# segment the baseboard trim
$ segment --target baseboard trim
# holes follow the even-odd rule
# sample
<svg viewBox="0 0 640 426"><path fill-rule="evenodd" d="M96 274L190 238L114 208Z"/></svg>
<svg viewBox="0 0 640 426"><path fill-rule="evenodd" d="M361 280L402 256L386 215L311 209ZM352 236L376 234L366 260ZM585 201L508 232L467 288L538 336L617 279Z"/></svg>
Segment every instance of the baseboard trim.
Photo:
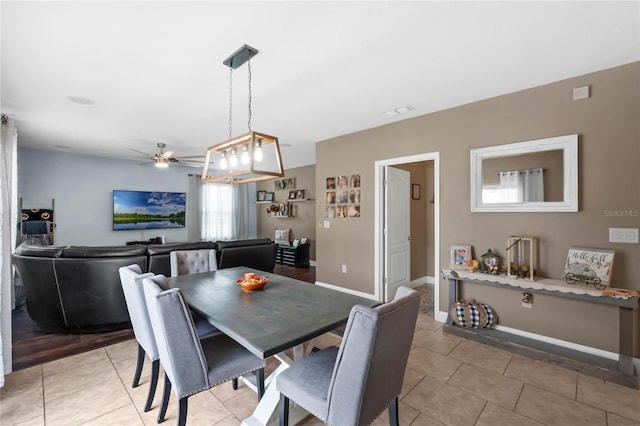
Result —
<svg viewBox="0 0 640 426"><path fill-rule="evenodd" d="M314 283L319 286L328 288L334 290L349 294L373 300L378 300L375 295L354 290L318 281Z"/></svg>
<svg viewBox="0 0 640 426"><path fill-rule="evenodd" d="M562 340L505 326L497 325L493 328L499 331L554 345L564 348L607 359L618 362L619 358L619 354L613 352L607 351L592 347ZM434 319L442 323L446 322L448 313L446 312L440 311L435 314ZM633 362L637 371L640 371L640 358L632 358Z"/></svg>

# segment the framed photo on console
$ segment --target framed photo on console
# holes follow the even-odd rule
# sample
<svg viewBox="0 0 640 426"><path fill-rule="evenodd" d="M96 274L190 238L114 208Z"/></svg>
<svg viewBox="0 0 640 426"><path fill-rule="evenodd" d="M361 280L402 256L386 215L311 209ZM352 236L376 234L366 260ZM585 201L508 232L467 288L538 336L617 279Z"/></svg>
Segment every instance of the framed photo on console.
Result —
<svg viewBox="0 0 640 426"><path fill-rule="evenodd" d="M471 259L471 245L450 245L450 269L455 270L464 270L468 269L467 261Z"/></svg>

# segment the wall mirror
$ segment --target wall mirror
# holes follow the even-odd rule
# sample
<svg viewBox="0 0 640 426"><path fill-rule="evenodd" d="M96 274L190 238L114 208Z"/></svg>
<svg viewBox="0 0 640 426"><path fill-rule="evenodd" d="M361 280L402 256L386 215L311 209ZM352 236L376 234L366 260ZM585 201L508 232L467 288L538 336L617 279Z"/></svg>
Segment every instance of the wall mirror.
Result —
<svg viewBox="0 0 640 426"><path fill-rule="evenodd" d="M575 134L550 138L475 149L471 149L471 212L578 212L578 136Z"/></svg>

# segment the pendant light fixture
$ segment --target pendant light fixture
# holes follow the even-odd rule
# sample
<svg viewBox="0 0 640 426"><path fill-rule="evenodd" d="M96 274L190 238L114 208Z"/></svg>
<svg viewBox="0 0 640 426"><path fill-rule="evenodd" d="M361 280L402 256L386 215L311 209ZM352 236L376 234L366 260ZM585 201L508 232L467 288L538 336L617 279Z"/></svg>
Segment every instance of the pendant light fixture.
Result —
<svg viewBox="0 0 640 426"><path fill-rule="evenodd" d="M229 89L229 139L216 145L211 146L207 149L205 162L201 182L237 184L266 180L284 176L281 154L277 137L256 132L251 129L252 102L251 85L251 59L259 51L247 45L242 46L222 63L230 68ZM233 71L245 63L248 63L248 133L232 138L232 93ZM208 172L217 161L221 174L209 176Z"/></svg>

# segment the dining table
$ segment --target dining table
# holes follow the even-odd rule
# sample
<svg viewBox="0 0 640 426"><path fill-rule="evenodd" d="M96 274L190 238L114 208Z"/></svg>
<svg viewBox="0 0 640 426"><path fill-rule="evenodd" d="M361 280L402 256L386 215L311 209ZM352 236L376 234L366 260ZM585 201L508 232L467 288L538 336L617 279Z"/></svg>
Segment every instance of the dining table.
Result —
<svg viewBox="0 0 640 426"><path fill-rule="evenodd" d="M167 278L165 289L179 288L186 302L192 310L257 356L266 359L272 356L281 363L265 380L265 392L251 416L243 421L243 426L266 425L275 421L279 399L279 394L275 388L275 381L278 375L296 361L307 355L313 349L313 339L325 333L336 329L345 324L354 305L373 307L381 303L377 300L282 276L245 267L233 267L210 272ZM267 284L259 291L244 291L239 284L246 273L254 273L258 276L269 278ZM290 419L292 424L306 416L306 412L298 407L291 410ZM247 378L245 382L255 391L255 383ZM305 351L304 342L308 342Z"/></svg>

